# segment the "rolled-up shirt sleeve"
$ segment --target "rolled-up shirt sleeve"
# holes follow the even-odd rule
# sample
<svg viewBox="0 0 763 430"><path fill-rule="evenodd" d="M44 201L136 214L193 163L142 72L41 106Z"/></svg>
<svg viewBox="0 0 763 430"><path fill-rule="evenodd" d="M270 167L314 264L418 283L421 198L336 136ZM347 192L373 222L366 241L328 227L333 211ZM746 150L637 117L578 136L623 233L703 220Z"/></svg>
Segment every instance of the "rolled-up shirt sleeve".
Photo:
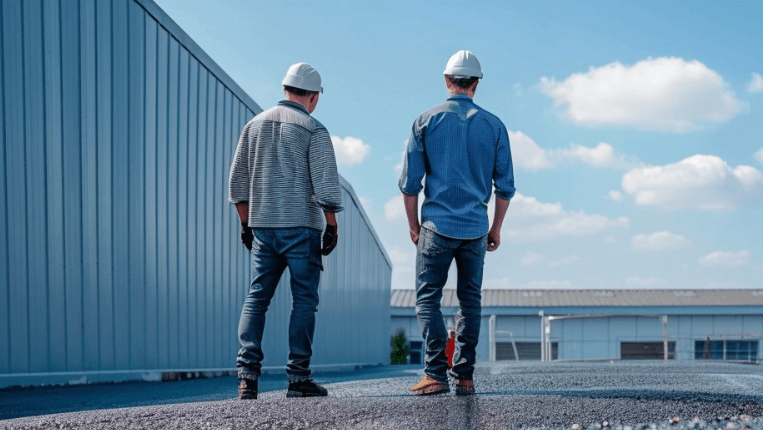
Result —
<svg viewBox="0 0 763 430"><path fill-rule="evenodd" d="M249 192L252 173L250 168L249 151L250 140L249 135L249 125L247 124L244 128L240 137L233 159L229 175L229 194L228 198L229 202L235 204L249 201Z"/></svg>
<svg viewBox="0 0 763 430"><path fill-rule="evenodd" d="M403 168L398 185L401 192L407 195L418 195L423 188L422 181L426 173L425 158L423 141L423 130L419 125L417 120L414 124L408 140L406 151L403 158Z"/></svg>
<svg viewBox="0 0 763 430"><path fill-rule="evenodd" d="M502 126L499 131L499 135L496 150L496 157L492 177L494 184L496 197L506 200L510 200L514 195L516 190L514 184L513 166L512 162L509 139L507 129Z"/></svg>
<svg viewBox="0 0 763 430"><path fill-rule="evenodd" d="M333 146L328 131L324 128L318 128L312 135L310 141L308 163L315 201L324 211L331 212L338 212L343 211L341 191Z"/></svg>

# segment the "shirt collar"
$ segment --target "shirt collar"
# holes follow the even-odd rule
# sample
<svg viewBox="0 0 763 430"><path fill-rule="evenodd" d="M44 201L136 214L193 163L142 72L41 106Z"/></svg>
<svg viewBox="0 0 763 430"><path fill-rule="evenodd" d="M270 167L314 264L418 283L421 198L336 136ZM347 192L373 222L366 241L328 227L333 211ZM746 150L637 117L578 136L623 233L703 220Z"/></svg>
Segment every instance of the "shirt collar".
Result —
<svg viewBox="0 0 763 430"><path fill-rule="evenodd" d="M457 100L472 101L472 97L466 96L468 95L458 94L454 94L449 97L448 100Z"/></svg>
<svg viewBox="0 0 763 430"><path fill-rule="evenodd" d="M310 114L306 107L305 108L302 104L289 100L283 100L278 102L278 105L292 108L300 111L308 115L310 115Z"/></svg>

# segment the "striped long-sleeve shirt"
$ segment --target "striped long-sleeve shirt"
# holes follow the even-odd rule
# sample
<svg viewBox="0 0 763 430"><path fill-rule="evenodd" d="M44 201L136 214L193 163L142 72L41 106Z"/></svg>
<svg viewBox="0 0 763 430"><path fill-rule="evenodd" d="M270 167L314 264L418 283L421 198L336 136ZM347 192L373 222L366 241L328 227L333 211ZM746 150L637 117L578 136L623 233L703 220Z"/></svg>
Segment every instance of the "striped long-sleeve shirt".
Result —
<svg viewBox="0 0 763 430"><path fill-rule="evenodd" d="M475 104L470 97L463 95L453 95L444 103L424 113L414 122L404 160L404 167L399 182L399 189L406 195L418 195L423 187L425 196L421 214L422 226L448 237L459 239L475 239L488 233L488 222L487 207L494 185L496 197L506 200L511 199L515 192L513 169L507 129L499 118ZM421 185L425 177L425 186Z"/></svg>
<svg viewBox="0 0 763 430"><path fill-rule="evenodd" d="M255 116L243 129L232 163L229 180L229 202L234 203L249 202L248 223L250 227L273 228L306 227L322 230L324 225L323 211L338 212L342 210L341 192L333 147L328 131L320 122L310 116L306 108L299 103L283 100L274 107Z"/></svg>

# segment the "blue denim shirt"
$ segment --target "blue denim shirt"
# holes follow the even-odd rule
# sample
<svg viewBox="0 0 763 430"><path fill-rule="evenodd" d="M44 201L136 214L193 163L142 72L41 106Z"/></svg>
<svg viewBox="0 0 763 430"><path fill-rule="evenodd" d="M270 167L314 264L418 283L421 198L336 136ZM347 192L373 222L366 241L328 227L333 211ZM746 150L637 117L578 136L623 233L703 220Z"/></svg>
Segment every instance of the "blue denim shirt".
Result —
<svg viewBox="0 0 763 430"><path fill-rule="evenodd" d="M398 185L403 194L418 195L423 187L425 196L421 215L422 225L444 236L459 239L474 239L487 234L489 227L487 208L493 186L497 197L508 201L515 193L513 170L507 129L497 117L475 104L469 96L453 95L444 103L426 112L417 118L413 125L404 160L404 166ZM422 186L424 176L426 185Z"/></svg>

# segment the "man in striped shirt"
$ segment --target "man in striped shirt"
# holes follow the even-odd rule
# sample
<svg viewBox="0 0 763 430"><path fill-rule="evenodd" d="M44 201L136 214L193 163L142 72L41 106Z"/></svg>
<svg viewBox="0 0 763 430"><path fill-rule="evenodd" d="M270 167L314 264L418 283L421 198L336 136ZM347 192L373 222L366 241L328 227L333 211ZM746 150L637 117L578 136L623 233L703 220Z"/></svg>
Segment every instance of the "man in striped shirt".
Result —
<svg viewBox="0 0 763 430"><path fill-rule="evenodd" d="M473 374L481 317L481 288L485 251L495 251L500 246L500 230L509 202L515 191L512 165L507 129L497 117L475 104L472 99L482 75L480 63L471 51L460 51L450 57L444 72L446 84L451 96L442 104L420 115L413 124L399 185L403 195L412 240L417 246L416 268L417 316L425 343L425 377L410 390L417 394L436 394L450 391L448 377L453 380L457 395L474 394ZM461 307L457 315L456 344L452 367L449 371L446 350L447 334L440 309L443 290L453 258L458 270L457 295ZM487 208L494 185L495 189L495 213L492 225L489 229ZM425 197L420 224L418 214L418 195L423 188Z"/></svg>
<svg viewBox="0 0 763 430"><path fill-rule="evenodd" d="M267 309L284 270L289 267L293 302L289 326L289 354L286 372L289 378L287 397L326 396L326 389L314 383L309 369L317 308L320 273L323 269L321 255L328 255L337 244L338 230L335 213L342 210L342 198L333 146L327 129L310 115L316 107L322 89L320 76L314 68L305 63L297 63L290 67L282 83L286 98L274 107L255 116L243 129L232 163L229 180L229 201L235 204L241 221L241 240L253 256L254 276L243 306L238 331L241 346L237 358L240 399L256 399L263 355L261 346Z"/></svg>

